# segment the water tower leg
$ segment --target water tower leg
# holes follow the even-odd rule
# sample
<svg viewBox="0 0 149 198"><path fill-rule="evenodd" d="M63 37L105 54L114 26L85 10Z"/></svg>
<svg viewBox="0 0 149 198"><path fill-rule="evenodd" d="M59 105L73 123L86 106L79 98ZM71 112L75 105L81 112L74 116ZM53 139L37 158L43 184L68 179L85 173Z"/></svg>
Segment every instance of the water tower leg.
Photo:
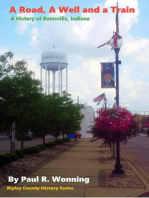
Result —
<svg viewBox="0 0 149 198"><path fill-rule="evenodd" d="M68 76L67 65L66 68L66 93L68 93Z"/></svg>
<svg viewBox="0 0 149 198"><path fill-rule="evenodd" d="M58 84L59 90L59 95L60 93L60 65L59 63L58 72L58 83L59 85Z"/></svg>
<svg viewBox="0 0 149 198"><path fill-rule="evenodd" d="M61 71L61 97L62 95L62 69Z"/></svg>
<svg viewBox="0 0 149 198"><path fill-rule="evenodd" d="M55 93L55 71L53 71L53 93Z"/></svg>
<svg viewBox="0 0 149 198"><path fill-rule="evenodd" d="M40 80L42 84L42 67L41 65L40 76ZM42 85L41 83L41 87L42 89Z"/></svg>
<svg viewBox="0 0 149 198"><path fill-rule="evenodd" d="M48 96L50 93L50 71L48 71Z"/></svg>
<svg viewBox="0 0 149 198"><path fill-rule="evenodd" d="M47 63L45 66L45 95L47 95Z"/></svg>

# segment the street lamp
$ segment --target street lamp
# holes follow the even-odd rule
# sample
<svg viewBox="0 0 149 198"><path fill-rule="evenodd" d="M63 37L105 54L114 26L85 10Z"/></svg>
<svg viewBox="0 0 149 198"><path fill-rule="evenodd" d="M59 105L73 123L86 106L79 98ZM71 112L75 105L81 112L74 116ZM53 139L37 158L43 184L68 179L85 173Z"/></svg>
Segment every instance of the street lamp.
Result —
<svg viewBox="0 0 149 198"><path fill-rule="evenodd" d="M115 35L110 39L112 40L111 45L115 52L115 56L116 72L116 105L119 106L119 64L121 64L121 61L119 59L119 51L122 45L122 37L119 35L118 34L117 47L113 48L115 47L113 46L114 44L114 39ZM124 170L123 172L122 167L120 161L120 140L119 142L120 137L120 133L118 130L116 136L117 134L116 138L117 137L116 143L117 141L117 156L115 168L112 172L114 174L124 174Z"/></svg>
<svg viewBox="0 0 149 198"><path fill-rule="evenodd" d="M105 109L106 110L107 99L104 99Z"/></svg>
<svg viewBox="0 0 149 198"><path fill-rule="evenodd" d="M122 45L122 43L123 41L121 36L119 35L118 34L117 46L118 47L114 48L115 53L115 57L116 61L115 59L116 69L116 105L119 106L119 67L118 67L121 62L122 61L118 60L119 56L117 55L119 55L119 51ZM111 45L113 49L114 46L114 40L115 34L111 39Z"/></svg>
<svg viewBox="0 0 149 198"><path fill-rule="evenodd" d="M119 35L118 35L117 48L121 48L123 41L122 37ZM110 42L112 47L114 47L114 41L115 35L111 38L111 42Z"/></svg>

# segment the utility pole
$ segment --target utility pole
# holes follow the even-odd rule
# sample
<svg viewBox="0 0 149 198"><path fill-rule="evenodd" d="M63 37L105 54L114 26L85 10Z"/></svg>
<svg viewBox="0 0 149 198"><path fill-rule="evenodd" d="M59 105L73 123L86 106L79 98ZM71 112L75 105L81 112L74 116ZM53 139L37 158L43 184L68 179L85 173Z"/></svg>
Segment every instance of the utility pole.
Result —
<svg viewBox="0 0 149 198"><path fill-rule="evenodd" d="M77 96L77 99L79 105L79 96Z"/></svg>

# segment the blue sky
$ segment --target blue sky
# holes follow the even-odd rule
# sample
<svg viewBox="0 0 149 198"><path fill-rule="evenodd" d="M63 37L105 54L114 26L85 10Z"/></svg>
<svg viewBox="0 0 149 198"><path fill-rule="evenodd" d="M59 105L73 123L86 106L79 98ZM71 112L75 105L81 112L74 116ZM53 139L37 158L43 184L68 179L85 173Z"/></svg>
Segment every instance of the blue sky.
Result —
<svg viewBox="0 0 149 198"><path fill-rule="evenodd" d="M74 1L49 1L51 0L45 1L34 0L30 1L7 0L2 2L1 1L0 14L0 25L1 23L0 36L1 40L0 45L0 55L10 50L14 53L13 64L18 60L23 59L27 61L29 70L33 70L36 74L36 78L40 79L40 63L42 51L52 47L53 43L53 35L56 48L61 49L67 54L67 58L69 63L68 68L68 91L76 103L78 95L81 103L86 104L93 107L94 109L103 107L103 100L98 107L96 102L95 104L92 99L105 92L108 103L107 105L114 105L115 89L101 89L101 79L100 62L115 62L115 55L109 44L99 49L96 47L108 41L113 36L113 29L115 32L115 13L111 13L110 6L116 6L117 0L110 0ZM135 8L135 13L119 13L119 22L120 34L123 38L123 44L120 51L119 58L123 63L119 66L120 92L120 106L126 107L132 111L149 111L149 76L149 24L148 26L149 16L148 12L149 4L148 0L119 0L119 7L123 8L127 6L131 8ZM90 20L85 22L81 21L72 22L56 21L51 22L51 21L46 22L42 21L28 22L12 21L10 17L14 16L29 17L52 16L58 17L63 15L66 17L71 17L80 16L84 17L88 16ZM47 13L51 6L54 6L57 11L59 6L69 6L70 9L76 6L80 6L80 13L74 14L75 13L61 14L58 11L53 14ZM37 13L37 14L29 13L19 14L19 6L23 6L27 8L38 8L42 5L46 13L44 14ZM83 8L94 8L98 6L109 9L109 13L93 13L85 15L81 12ZM17 13L9 13L11 6L15 6Z"/></svg>

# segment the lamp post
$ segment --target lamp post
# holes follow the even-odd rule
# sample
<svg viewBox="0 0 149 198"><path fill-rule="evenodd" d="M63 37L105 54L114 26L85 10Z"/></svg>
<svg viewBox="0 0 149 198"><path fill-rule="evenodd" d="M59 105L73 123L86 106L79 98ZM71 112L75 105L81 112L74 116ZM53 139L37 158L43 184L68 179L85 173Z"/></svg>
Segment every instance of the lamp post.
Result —
<svg viewBox="0 0 149 198"><path fill-rule="evenodd" d="M118 34L117 47L114 48L115 53L115 57L116 71L116 105L119 106L119 64L121 64L121 61L119 59L119 51L122 45L122 37L119 35ZM120 137L120 133L118 130L116 135L117 139L116 138L117 145L117 156L115 168L112 172L114 174L124 174L124 170L123 172L122 167L120 161L120 140L119 142ZM110 43L113 43L115 35L111 38L112 42Z"/></svg>
<svg viewBox="0 0 149 198"><path fill-rule="evenodd" d="M107 99L104 99L105 109L106 110Z"/></svg>
<svg viewBox="0 0 149 198"><path fill-rule="evenodd" d="M115 57L116 71L116 105L119 106L119 64L121 64L121 61L117 59L119 59L119 55L118 57L119 53L119 51L122 45L122 38L119 34L118 36L117 46L118 47L114 48L115 53ZM111 39L111 46L113 47L114 40L115 34Z"/></svg>

